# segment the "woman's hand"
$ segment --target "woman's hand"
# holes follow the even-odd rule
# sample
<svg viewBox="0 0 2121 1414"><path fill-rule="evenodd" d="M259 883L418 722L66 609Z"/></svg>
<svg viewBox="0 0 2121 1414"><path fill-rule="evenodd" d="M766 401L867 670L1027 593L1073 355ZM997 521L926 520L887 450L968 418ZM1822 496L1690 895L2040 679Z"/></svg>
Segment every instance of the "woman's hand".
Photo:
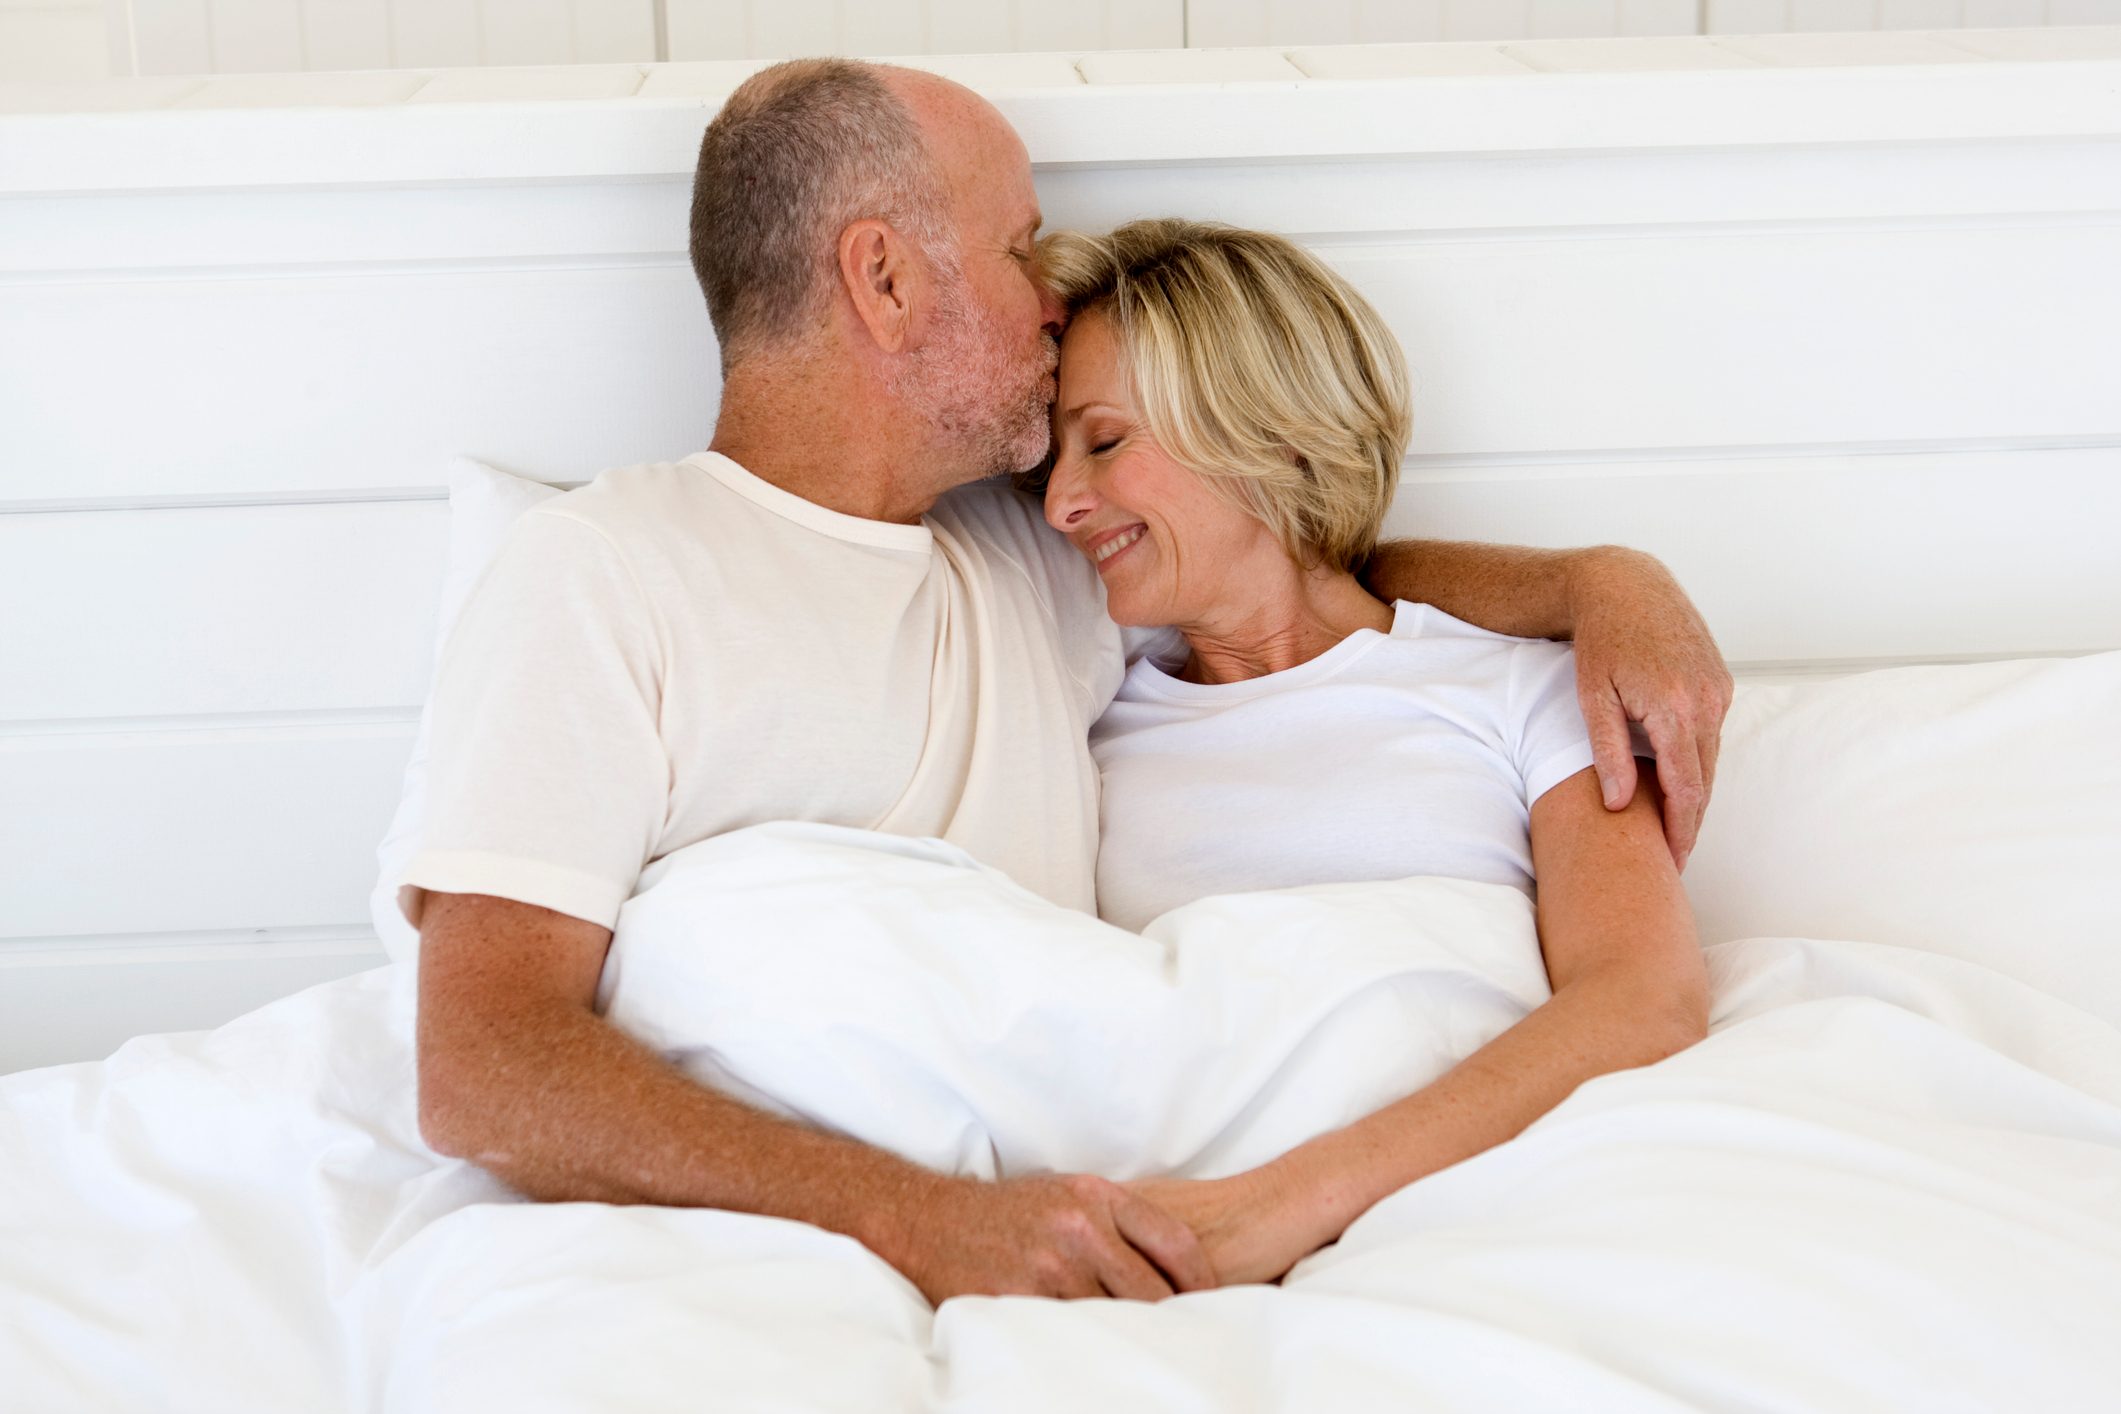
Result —
<svg viewBox="0 0 2121 1414"><path fill-rule="evenodd" d="M1125 1187L1187 1224L1199 1239L1215 1272L1218 1286L1277 1282L1298 1261L1337 1237L1300 1193L1289 1188L1269 1166L1214 1180L1152 1179L1127 1183Z"/></svg>

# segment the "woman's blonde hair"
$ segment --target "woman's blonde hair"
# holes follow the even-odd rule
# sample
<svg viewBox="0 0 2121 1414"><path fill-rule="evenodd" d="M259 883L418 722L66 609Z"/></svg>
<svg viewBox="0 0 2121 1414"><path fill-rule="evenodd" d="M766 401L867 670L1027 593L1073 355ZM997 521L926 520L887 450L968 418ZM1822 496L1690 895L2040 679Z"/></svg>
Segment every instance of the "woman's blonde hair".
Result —
<svg viewBox="0 0 2121 1414"><path fill-rule="evenodd" d="M1076 318L1093 312L1109 319L1152 435L1169 455L1268 526L1298 563L1354 570L1370 555L1394 493L1411 423L1407 373L1399 344L1373 308L1342 278L1294 243L1280 236L1203 222L1157 218L1132 222L1100 237L1061 231L1038 244L1041 273Z"/></svg>

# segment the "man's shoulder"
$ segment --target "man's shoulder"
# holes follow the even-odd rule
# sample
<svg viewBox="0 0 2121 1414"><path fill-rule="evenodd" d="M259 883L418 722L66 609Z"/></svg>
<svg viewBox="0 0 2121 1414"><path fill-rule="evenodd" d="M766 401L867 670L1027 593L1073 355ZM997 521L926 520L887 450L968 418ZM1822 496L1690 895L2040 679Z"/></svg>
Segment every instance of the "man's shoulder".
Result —
<svg viewBox="0 0 2121 1414"><path fill-rule="evenodd" d="M539 504L533 510L550 515L560 515L607 531L649 529L667 525L672 511L697 497L706 476L688 460L672 462L650 462L606 469L587 482Z"/></svg>
<svg viewBox="0 0 2121 1414"><path fill-rule="evenodd" d="M691 459L671 462L650 462L606 469L589 481L532 507L522 516L524 536L554 548L595 542L630 563L695 558L702 544L738 533L719 483ZM571 530L556 529L555 522L571 522Z"/></svg>
<svg viewBox="0 0 2121 1414"><path fill-rule="evenodd" d="M1010 478L997 476L957 486L938 499L930 514L978 526L1010 530L1046 530L1040 503L1034 496L1017 489Z"/></svg>
<svg viewBox="0 0 2121 1414"><path fill-rule="evenodd" d="M1095 576L1069 542L1046 523L1039 498L1016 488L1008 477L996 477L956 487L940 498L929 514L931 520L958 531L988 553L1020 564L1044 585L1057 581L1072 593L1095 583Z"/></svg>

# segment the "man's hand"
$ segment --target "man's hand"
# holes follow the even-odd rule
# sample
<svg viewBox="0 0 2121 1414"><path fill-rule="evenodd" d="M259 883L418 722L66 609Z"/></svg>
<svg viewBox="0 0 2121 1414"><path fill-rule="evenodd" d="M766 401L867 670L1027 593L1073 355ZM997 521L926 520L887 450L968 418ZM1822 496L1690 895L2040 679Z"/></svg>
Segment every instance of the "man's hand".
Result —
<svg viewBox="0 0 2121 1414"><path fill-rule="evenodd" d="M1654 557L1617 547L1554 551L1446 540L1380 543L1363 572L1363 583L1381 598L1426 602L1479 627L1514 636L1573 639L1577 649L1579 698L1608 810L1623 810L1633 797L1637 777L1626 722L1643 721L1658 758L1658 777L1665 790L1664 823L1667 842L1681 868L1694 845L1713 780L1721 724L1731 702L1732 680L1705 625L1674 580Z"/></svg>
<svg viewBox="0 0 2121 1414"><path fill-rule="evenodd" d="M1641 720L1657 756L1657 775L1664 792L1663 830L1677 866L1683 868L1694 846L1714 780L1722 724L1732 701L1732 678L1703 620L1663 566L1650 556L1614 547L1581 552L1570 576L1579 695L1607 810L1623 810L1633 798L1637 780L1627 723Z"/></svg>
<svg viewBox="0 0 2121 1414"><path fill-rule="evenodd" d="M1146 1300L1215 1287L1217 1278L1196 1235L1183 1221L1119 1185L1086 1174L1022 1178L995 1183L946 1178L910 1201L901 1239L881 1254L911 1279L933 1305L964 1294L1106 1297Z"/></svg>

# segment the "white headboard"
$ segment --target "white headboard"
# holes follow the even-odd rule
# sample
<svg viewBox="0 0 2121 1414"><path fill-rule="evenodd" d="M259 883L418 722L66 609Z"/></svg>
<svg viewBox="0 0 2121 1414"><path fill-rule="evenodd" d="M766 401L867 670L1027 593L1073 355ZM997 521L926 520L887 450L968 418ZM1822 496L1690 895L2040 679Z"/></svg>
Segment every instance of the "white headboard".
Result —
<svg viewBox="0 0 2121 1414"><path fill-rule="evenodd" d="M749 65L693 64L528 73L499 70L154 80L70 90L0 86L0 568L0 1036L0 1069L103 1054L131 1033L211 1025L272 996L379 961L363 905L427 677L446 530L445 459L463 452L557 482L705 445L718 392L710 333L684 252L687 185L700 127ZM1715 39L1569 41L922 60L989 92L1027 137L1050 225L1100 227L1141 214L1185 213L1292 232L1321 248L1375 298L1408 346L1418 424L1395 530L1548 544L1623 541L1662 555L1691 589L1741 672L1833 671L1885 662L2080 652L2121 644L2121 28Z"/></svg>

